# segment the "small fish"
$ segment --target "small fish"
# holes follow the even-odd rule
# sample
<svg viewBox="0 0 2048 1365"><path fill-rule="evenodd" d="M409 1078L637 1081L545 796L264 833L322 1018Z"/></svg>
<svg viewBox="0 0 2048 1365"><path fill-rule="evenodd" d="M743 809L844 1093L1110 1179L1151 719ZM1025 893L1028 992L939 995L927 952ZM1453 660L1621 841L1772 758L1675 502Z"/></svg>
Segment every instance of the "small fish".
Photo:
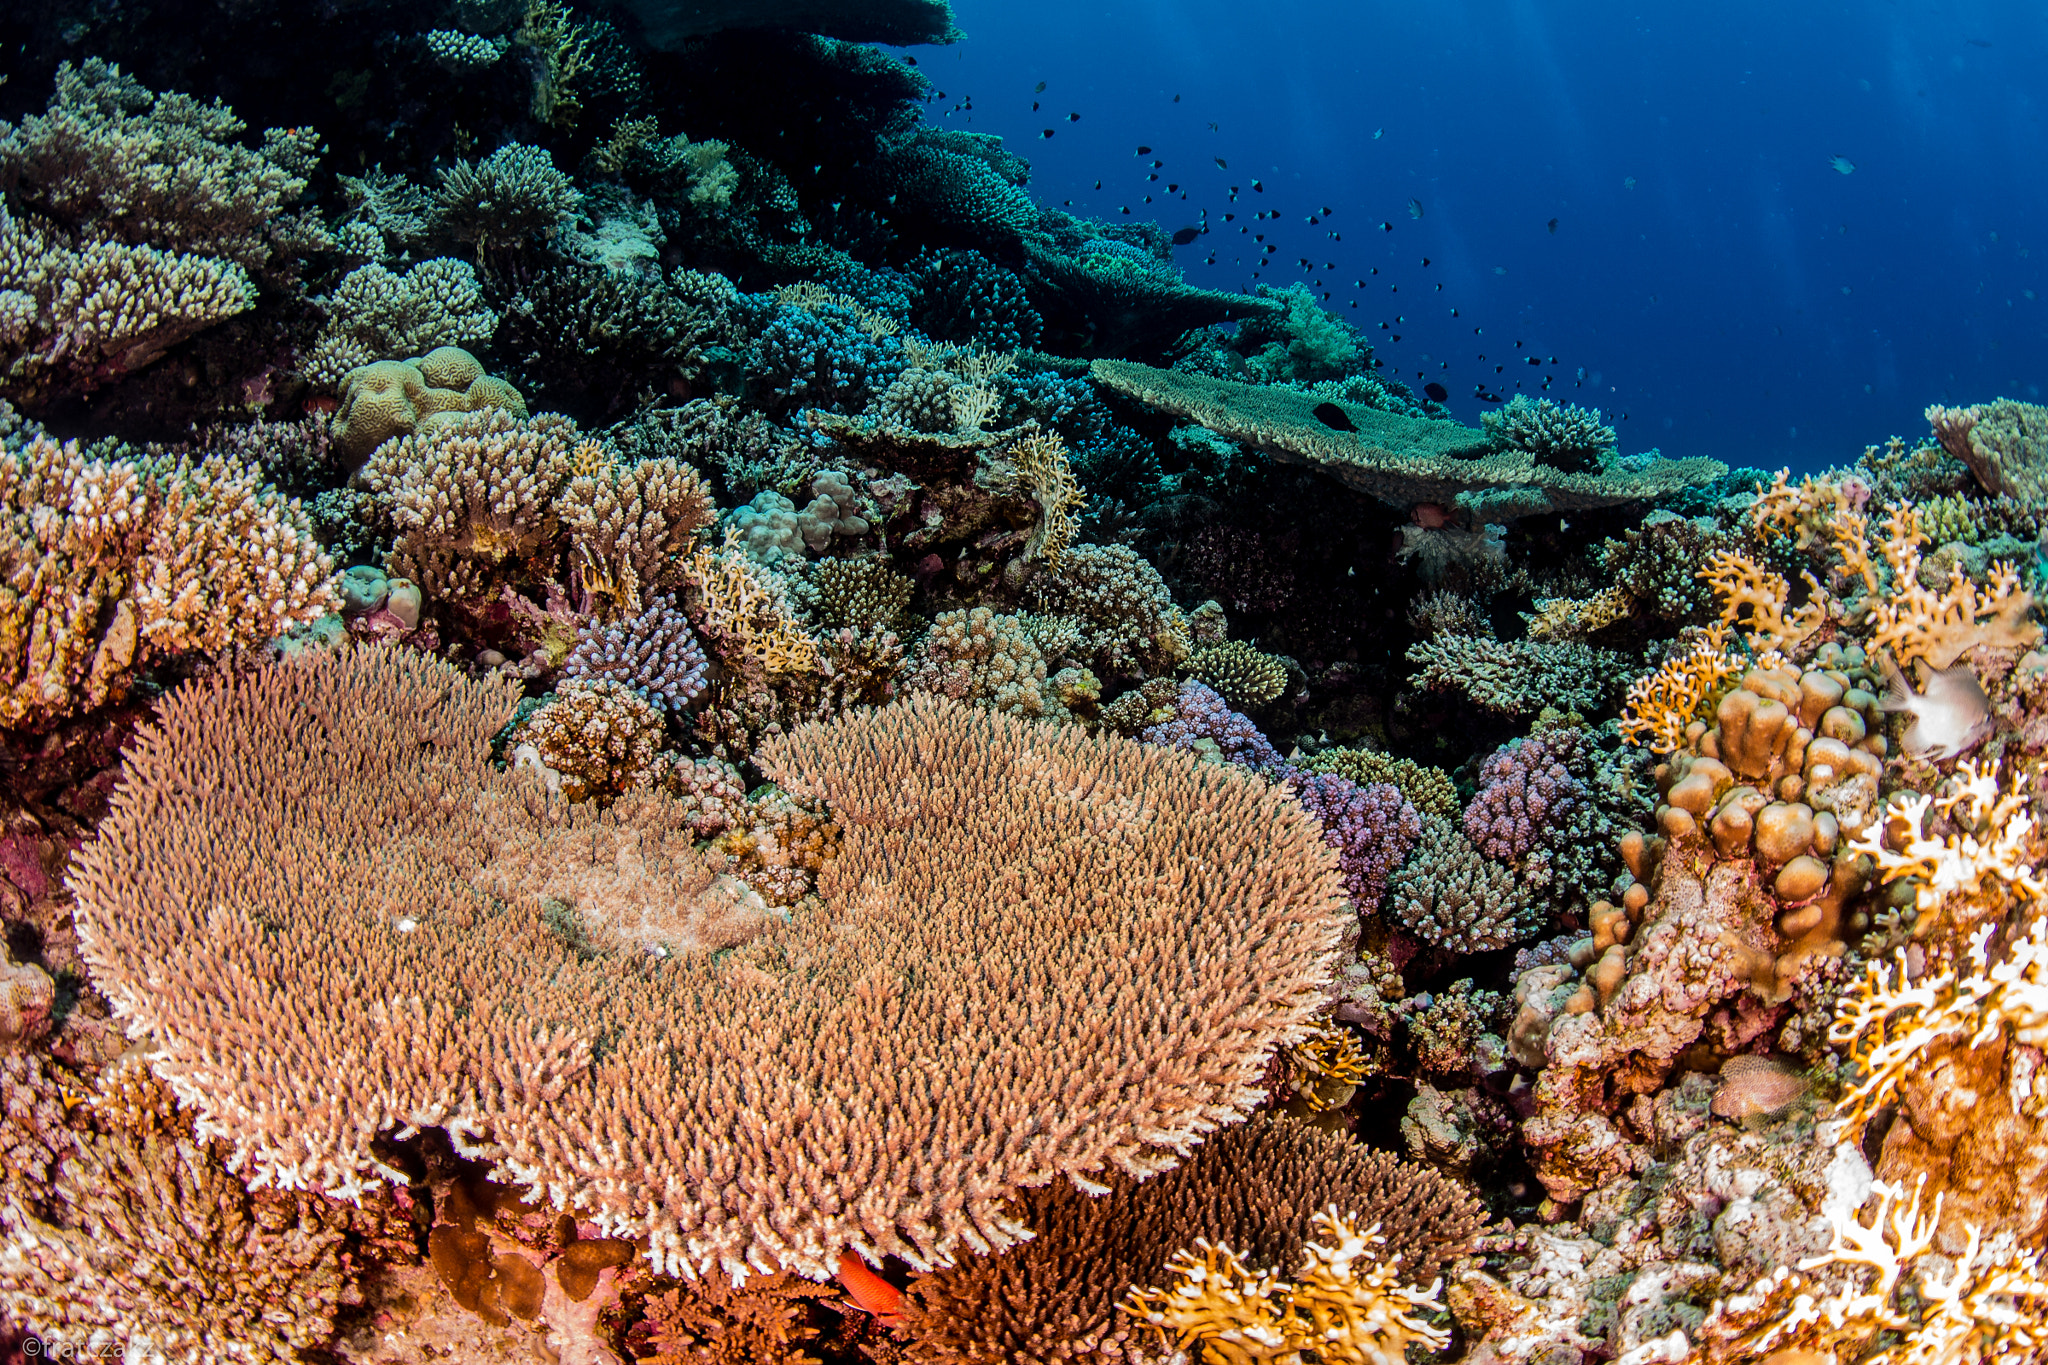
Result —
<svg viewBox="0 0 2048 1365"><path fill-rule="evenodd" d="M1994 45L1989 41L1970 38L1964 40L1969 45L1981 48L1989 48Z"/></svg>
<svg viewBox="0 0 2048 1365"><path fill-rule="evenodd" d="M1228 169L1227 161L1221 157L1216 157L1214 160L1217 167L1221 169Z"/></svg>
<svg viewBox="0 0 2048 1365"><path fill-rule="evenodd" d="M1424 385L1424 393L1433 401L1440 404L1445 402L1448 397L1448 390L1442 385L1434 381L1430 381Z"/></svg>
<svg viewBox="0 0 2048 1365"><path fill-rule="evenodd" d="M1136 148L1134 156L1142 156L1149 155L1152 151L1152 147L1141 145Z"/></svg>
<svg viewBox="0 0 2048 1365"><path fill-rule="evenodd" d="M1408 202L1407 209L1411 219L1420 220L1424 215L1423 207L1418 199L1411 198Z"/></svg>
<svg viewBox="0 0 2048 1365"><path fill-rule="evenodd" d="M1722 1084L1710 1101L1711 1114L1747 1123L1776 1116L1803 1098L1811 1088L1805 1077L1778 1060L1754 1055L1740 1055L1729 1059L1721 1067Z"/></svg>
<svg viewBox="0 0 2048 1365"><path fill-rule="evenodd" d="M1055 130L1051 128L1042 129L1041 138L1048 139L1055 135Z"/></svg>
<svg viewBox="0 0 2048 1365"><path fill-rule="evenodd" d="M1385 129L1381 128L1380 129L1376 129L1372 136L1374 140L1380 139L1383 135Z"/></svg>
<svg viewBox="0 0 2048 1365"><path fill-rule="evenodd" d="M1207 126L1210 131L1214 132L1219 131L1219 125L1215 122L1210 122Z"/></svg>
<svg viewBox="0 0 2048 1365"><path fill-rule="evenodd" d="M1839 173L1846 176L1853 173L1856 168L1853 162L1841 155L1836 155L1830 158L1829 165Z"/></svg>
<svg viewBox="0 0 2048 1365"><path fill-rule="evenodd" d="M1034 94L1041 94L1047 89L1047 82L1042 80L1035 85Z"/></svg>
<svg viewBox="0 0 2048 1365"><path fill-rule="evenodd" d="M1187 226L1175 231L1171 236L1171 242L1176 246L1186 246L1197 240L1202 233L1202 229L1198 226Z"/></svg>
<svg viewBox="0 0 2048 1365"><path fill-rule="evenodd" d="M901 1291L873 1271L851 1249L841 1253L837 1277L857 1306L873 1315L881 1324L893 1326L902 1320Z"/></svg>
<svg viewBox="0 0 2048 1365"><path fill-rule="evenodd" d="M1078 122L1081 116L1078 112L1070 112L1067 117L1069 122Z"/></svg>
<svg viewBox="0 0 2048 1365"><path fill-rule="evenodd" d="M1634 177L1625 177L1624 182L1625 189L1631 191L1636 187L1637 182Z"/></svg>
<svg viewBox="0 0 2048 1365"><path fill-rule="evenodd" d="M1890 654L1883 657L1888 690L1880 705L1885 712L1906 712L1914 717L1903 738L1902 745L1910 756L1939 759L1951 758L1978 744L1989 734L1993 726L1988 700L1971 666L1964 662L1933 674L1923 692L1916 693Z"/></svg>
<svg viewBox="0 0 2048 1365"><path fill-rule="evenodd" d="M1556 235L1559 220L1554 217L1548 220L1547 228L1550 235Z"/></svg>
<svg viewBox="0 0 2048 1365"><path fill-rule="evenodd" d="M906 64L914 68L919 64L914 56L905 55L902 59Z"/></svg>
<svg viewBox="0 0 2048 1365"><path fill-rule="evenodd" d="M1334 430L1352 432L1357 430L1343 409L1333 402L1326 401L1316 405L1312 410L1313 415L1326 426Z"/></svg>

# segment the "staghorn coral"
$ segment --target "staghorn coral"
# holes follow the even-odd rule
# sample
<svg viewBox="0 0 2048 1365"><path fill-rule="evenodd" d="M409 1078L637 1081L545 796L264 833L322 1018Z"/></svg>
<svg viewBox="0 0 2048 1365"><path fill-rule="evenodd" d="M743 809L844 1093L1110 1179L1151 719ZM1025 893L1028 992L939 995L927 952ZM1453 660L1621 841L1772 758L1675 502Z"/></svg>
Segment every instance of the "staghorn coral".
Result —
<svg viewBox="0 0 2048 1365"><path fill-rule="evenodd" d="M1423 667L1409 679L1410 685L1431 690L1457 690L1481 707L1508 715L1530 715L1547 706L1585 713L1599 712L1620 688L1620 676L1626 666L1623 655L1572 640L1504 642L1481 636L1440 636L1409 647L1406 658Z"/></svg>
<svg viewBox="0 0 2048 1365"><path fill-rule="evenodd" d="M1593 472L1559 471L1520 450L1494 450L1488 436L1457 424L1402 415L1351 404L1338 404L1349 429L1339 430L1317 417L1315 395L1152 368L1123 360L1097 360L1090 371L1102 385L1290 462L1308 465L1385 502L1404 509L1427 503L1462 507L1479 522L1501 522L1516 516L1612 505L1667 494L1714 481L1727 467L1707 459L1652 460L1635 470L1625 462Z"/></svg>
<svg viewBox="0 0 2048 1365"><path fill-rule="evenodd" d="M553 508L568 536L571 567L578 588L604 611L635 611L646 595L674 591L684 580L685 553L716 514L709 493L698 471L670 456L629 462L611 460L601 446L585 442L571 455L595 455L594 466L575 473L557 497Z"/></svg>
<svg viewBox="0 0 2048 1365"><path fill-rule="evenodd" d="M100 241L150 247L179 256L212 258L254 271L266 265L280 244L280 216L305 188L319 141L309 130L268 129L262 151L251 151L236 142L246 126L221 102L206 104L180 93L153 94L117 68L93 57L81 65L61 64L55 76L56 90L46 113L0 126L0 187L31 211Z"/></svg>
<svg viewBox="0 0 2048 1365"><path fill-rule="evenodd" d="M985 606L939 614L919 646L918 653L903 683L906 692L942 695L1029 719L1066 720L1068 710L1047 678L1047 662L1018 617L998 614Z"/></svg>
<svg viewBox="0 0 2048 1365"><path fill-rule="evenodd" d="M830 559L817 564L811 577L818 593L818 618L829 626L864 631L895 630L905 618L914 588L913 582L894 567L885 557L858 559Z"/></svg>
<svg viewBox="0 0 2048 1365"><path fill-rule="evenodd" d="M45 398L55 386L70 385L85 391L151 364L176 344L255 305L255 289L240 266L208 257L167 252L148 245L96 239L75 240L55 227L13 217L0 199L0 364L0 388L25 402Z"/></svg>
<svg viewBox="0 0 2048 1365"><path fill-rule="evenodd" d="M564 812L488 764L488 741L511 709L511 691L387 649L356 649L178 692L138 742L103 834L73 865L84 956L129 1030L155 1039L152 1066L235 1151L251 1182L356 1194L390 1176L371 1139L396 1125L446 1127L500 1173L609 1236L646 1238L650 1262L665 1273L788 1269L823 1279L846 1248L926 1266L1021 1239L1011 1202L1023 1184L1167 1170L1207 1132L1251 1108L1270 1051L1302 1038L1326 991L1341 928L1335 861L1293 803L1251 777L1124 741L1041 727L942 701L908 703L799 729L763 747L764 766L790 793L826 801L845 834L819 876L820 907L719 954L626 955L563 938L525 871L492 881L498 840L541 856L561 836L588 858L587 821L664 827L667 796L635 793L610 817ZM221 989L246 972L281 983L278 992ZM1027 1133L1017 1116L1057 1107L1063 1121Z"/></svg>
<svg viewBox="0 0 2048 1365"><path fill-rule="evenodd" d="M1410 604L1406 618L1409 626L1421 636L1466 635L1491 638L1495 634L1490 617L1481 603L1464 594L1439 590L1420 595Z"/></svg>
<svg viewBox="0 0 2048 1365"><path fill-rule="evenodd" d="M1034 604L1041 613L1078 617L1089 625L1087 646L1094 669L1102 678L1143 678L1167 671L1186 660L1192 648L1187 617L1176 604L1155 567L1128 547L1084 545L1073 548L1053 575L1037 577L1030 586Z"/></svg>
<svg viewBox="0 0 2048 1365"><path fill-rule="evenodd" d="M1313 1234L1313 1215L1333 1207L1382 1229L1385 1256L1398 1256L1417 1278L1435 1274L1468 1246L1484 1215L1468 1194L1435 1173L1270 1112L1217 1131L1175 1170L1142 1182L1113 1174L1110 1192L1092 1197L1058 1185L1024 1194L1018 1216L1038 1234L1020 1247L917 1277L903 1296L902 1348L912 1365L1046 1365L1085 1359L1141 1360L1154 1332L1117 1305L1134 1285L1159 1282L1175 1252L1201 1239L1233 1245L1260 1262L1295 1263Z"/></svg>
<svg viewBox="0 0 2048 1365"><path fill-rule="evenodd" d="M1195 650L1183 666L1190 677L1214 689L1235 708L1253 708L1275 700L1285 692L1288 678L1286 664L1278 657L1263 653L1240 641L1228 641Z"/></svg>
<svg viewBox="0 0 2048 1365"><path fill-rule="evenodd" d="M562 228L583 202L568 176L556 169L546 149L508 142L477 163L461 160L442 172L435 205L439 226L457 240L482 246L514 245L534 236L547 237Z"/></svg>
<svg viewBox="0 0 2048 1365"><path fill-rule="evenodd" d="M1500 409L1481 414L1481 428L1501 446L1528 454L1539 463L1563 472L1596 473L1616 455L1615 431L1602 423L1599 410L1558 403L1548 398L1516 394Z"/></svg>
<svg viewBox="0 0 2048 1365"><path fill-rule="evenodd" d="M781 1270L769 1275L752 1277L743 1287L717 1276L687 1282L647 1299L644 1334L653 1353L636 1356L641 1365L751 1365L755 1362L773 1362L777 1365L819 1365L819 1358L803 1348L816 1336L806 1321L807 1302L828 1296L830 1290Z"/></svg>
<svg viewBox="0 0 2048 1365"><path fill-rule="evenodd" d="M498 324L498 313L487 305L473 268L465 262L443 257L416 262L400 274L371 262L344 276L327 299L328 321L300 368L315 388L338 391L344 377L354 370L381 360L424 355L440 347L469 347L488 340Z"/></svg>
<svg viewBox="0 0 2048 1365"><path fill-rule="evenodd" d="M126 694L137 666L179 654L252 649L340 607L330 561L318 547L299 507L259 484L255 473L219 456L171 463L88 457L76 446L38 434L0 449L0 727L38 728Z"/></svg>
<svg viewBox="0 0 2048 1365"><path fill-rule="evenodd" d="M1438 1352L1450 1343L1450 1333L1427 1321L1443 1307L1437 1298L1440 1282L1424 1290L1406 1282L1397 1258L1386 1258L1378 1230L1329 1210L1315 1215L1315 1227L1331 1244L1308 1242L1290 1283L1271 1270L1254 1269L1228 1246L1199 1241L1196 1250L1182 1250L1167 1267L1178 1279L1169 1289L1134 1289L1129 1308L1181 1349L1201 1343L1202 1358L1224 1365L1300 1365L1304 1360L1345 1359L1379 1362L1403 1361L1411 1344Z"/></svg>

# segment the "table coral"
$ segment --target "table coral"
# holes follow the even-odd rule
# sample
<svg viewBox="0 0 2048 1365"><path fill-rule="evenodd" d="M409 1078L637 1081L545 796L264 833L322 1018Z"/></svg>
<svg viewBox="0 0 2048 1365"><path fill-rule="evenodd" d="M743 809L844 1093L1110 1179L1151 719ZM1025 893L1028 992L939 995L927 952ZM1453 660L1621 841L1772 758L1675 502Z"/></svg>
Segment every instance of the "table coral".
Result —
<svg viewBox="0 0 2048 1365"><path fill-rule="evenodd" d="M847 1247L924 1266L1017 1243L1025 1234L1010 1203L1021 1187L1057 1177L1094 1189L1108 1169L1153 1175L1179 1163L1212 1128L1251 1109L1271 1050L1303 1037L1328 985L1342 926L1335 860L1306 816L1261 780L1155 748L1038 726L939 700L866 712L773 741L764 766L791 792L827 802L846 833L820 876L817 913L767 923L749 946L653 959L565 939L531 879L491 853L494 839L537 850L608 821L640 826L670 798L636 794L647 815L548 814L517 775L491 773L488 742L511 708L509 691L386 649L359 649L177 693L137 748L105 838L82 853L74 878L91 969L131 1029L159 1040L152 1066L236 1149L251 1182L359 1196L394 1173L371 1143L386 1128L440 1125L501 1172L612 1236L645 1236L654 1267L740 1275L782 1267L824 1278ZM304 983L304 990L222 990L221 973ZM1014 1116L1059 1105L1066 1119L1025 1137ZM481 895L475 880L502 866L508 883ZM845 1057L888 1059L850 1075ZM353 778L367 764L381 773L374 790Z"/></svg>

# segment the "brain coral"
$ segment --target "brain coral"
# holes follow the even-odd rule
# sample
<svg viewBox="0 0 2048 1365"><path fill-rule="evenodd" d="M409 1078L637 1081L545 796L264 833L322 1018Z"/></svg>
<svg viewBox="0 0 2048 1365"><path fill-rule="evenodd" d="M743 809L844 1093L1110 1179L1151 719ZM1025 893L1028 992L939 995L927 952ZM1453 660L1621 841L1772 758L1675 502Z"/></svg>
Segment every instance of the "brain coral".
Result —
<svg viewBox="0 0 2048 1365"><path fill-rule="evenodd" d="M1300 1040L1326 995L1342 928L1335 858L1295 803L1257 778L1168 751L925 699L800 728L763 746L762 765L793 794L828 801L845 834L813 909L743 920L693 850L682 802L636 793L605 814L564 806L518 775L492 771L488 740L512 712L512 692L417 655L360 648L185 687L136 742L101 836L75 864L81 935L92 971L133 1036L152 1039L154 1071L199 1111L198 1130L230 1143L251 1183L352 1194L395 1176L372 1145L380 1131L440 1124L510 1179L615 1236L646 1236L652 1262L668 1272L789 1268L823 1279L846 1250L928 1266L1023 1238L1010 1202L1024 1187L1166 1170L1210 1129L1250 1110L1272 1049Z"/></svg>

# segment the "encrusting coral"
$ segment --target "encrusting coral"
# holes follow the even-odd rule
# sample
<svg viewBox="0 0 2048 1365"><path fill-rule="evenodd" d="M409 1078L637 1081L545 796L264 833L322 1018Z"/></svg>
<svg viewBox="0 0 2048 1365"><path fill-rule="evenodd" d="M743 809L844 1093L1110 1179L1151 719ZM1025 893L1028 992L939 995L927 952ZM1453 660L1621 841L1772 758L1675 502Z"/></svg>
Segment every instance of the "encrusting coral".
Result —
<svg viewBox="0 0 2048 1365"><path fill-rule="evenodd" d="M1012 1244L1024 1234L1009 1204L1020 1187L1056 1176L1093 1189L1107 1172L1167 1170L1218 1124L1250 1110L1270 1051L1300 1038L1326 991L1342 926L1334 858L1299 808L1254 777L1130 741L1041 728L941 700L865 712L773 740L762 756L788 791L827 803L845 834L818 878L819 908L788 921L762 916L736 946L713 857L675 844L649 867L671 882L663 922L615 943L605 889L618 875L590 846L593 830L658 832L686 822L673 797L637 793L606 814L559 806L515 773L492 774L487 743L511 710L511 691L387 649L357 649L181 691L139 741L100 841L80 853L74 877L83 951L125 1025L157 1046L151 1067L199 1111L199 1132L228 1141L251 1184L356 1196L397 1176L372 1141L382 1130L441 1126L507 1176L614 1236L647 1237L651 1265L671 1273L834 1272L842 1250L928 1265ZM239 973L302 984L273 993L223 989ZM1022 1138L1017 1116L1058 1105L1064 1121ZM381 773L374 790L350 776L368 763Z"/></svg>

